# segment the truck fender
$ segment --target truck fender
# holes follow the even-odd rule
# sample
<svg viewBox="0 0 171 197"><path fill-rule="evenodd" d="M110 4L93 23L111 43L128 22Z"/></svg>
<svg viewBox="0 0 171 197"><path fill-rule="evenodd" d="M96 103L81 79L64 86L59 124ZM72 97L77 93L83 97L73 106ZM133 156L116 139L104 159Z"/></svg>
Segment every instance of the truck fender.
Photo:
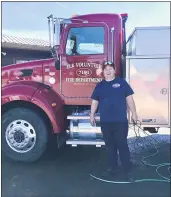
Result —
<svg viewBox="0 0 171 197"><path fill-rule="evenodd" d="M29 102L34 104L41 108L49 118L52 125L53 131L54 133L58 133L62 131L64 131L64 119L63 102L60 98L53 90L49 90L45 88L42 84L35 82L28 82L24 81L26 82L18 82L10 84L7 85L2 88L2 94L1 105L8 104L6 103L10 103L13 101L20 101L18 100Z"/></svg>
<svg viewBox="0 0 171 197"><path fill-rule="evenodd" d="M32 95L34 94L40 85L39 83L33 82L17 82L6 85L2 89L2 105L9 102L17 100L21 100L25 101L30 102L31 100Z"/></svg>
<svg viewBox="0 0 171 197"><path fill-rule="evenodd" d="M46 113L50 120L53 128L53 132L55 133L59 133L64 131L65 129L64 125L65 125L64 107L64 103L62 99L60 97L54 90L49 87L41 86L34 94L32 98L31 102L43 109L44 112Z"/></svg>

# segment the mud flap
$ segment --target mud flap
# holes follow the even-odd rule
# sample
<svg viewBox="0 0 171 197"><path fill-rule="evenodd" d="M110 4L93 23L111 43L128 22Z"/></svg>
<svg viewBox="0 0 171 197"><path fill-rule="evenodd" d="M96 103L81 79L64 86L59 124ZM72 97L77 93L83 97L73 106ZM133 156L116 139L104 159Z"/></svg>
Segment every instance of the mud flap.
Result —
<svg viewBox="0 0 171 197"><path fill-rule="evenodd" d="M65 132L58 133L57 135L57 139L56 137L57 141L57 145L59 149L60 148L66 144L66 142L69 138L69 137L68 133L64 131Z"/></svg>

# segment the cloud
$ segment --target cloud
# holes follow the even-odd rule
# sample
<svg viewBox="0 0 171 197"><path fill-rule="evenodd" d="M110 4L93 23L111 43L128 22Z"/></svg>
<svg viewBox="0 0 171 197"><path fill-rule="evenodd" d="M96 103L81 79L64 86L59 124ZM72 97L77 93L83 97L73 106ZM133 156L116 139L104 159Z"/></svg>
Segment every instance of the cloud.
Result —
<svg viewBox="0 0 171 197"><path fill-rule="evenodd" d="M126 25L127 29L127 37L132 33L136 26L137 27L147 27L152 26L150 27L161 26L170 26L170 7L168 2L160 3L162 2L157 2L151 3L153 2L149 2L147 3L146 4L146 8L145 8L138 11L139 12L135 11L128 12L128 20ZM145 9L145 15L144 13L144 9ZM145 7L145 4L144 5Z"/></svg>
<svg viewBox="0 0 171 197"><path fill-rule="evenodd" d="M154 26L170 26L170 2L63 2L2 2L2 28L3 32L7 32L11 35L17 35L25 37L33 37L42 38L48 40L48 31L47 18L50 14L54 14L55 16L68 18L74 13L80 14L99 13L117 13L128 12L128 19L126 25L126 31L127 37L131 34L135 27ZM12 15L14 17L8 17Z"/></svg>

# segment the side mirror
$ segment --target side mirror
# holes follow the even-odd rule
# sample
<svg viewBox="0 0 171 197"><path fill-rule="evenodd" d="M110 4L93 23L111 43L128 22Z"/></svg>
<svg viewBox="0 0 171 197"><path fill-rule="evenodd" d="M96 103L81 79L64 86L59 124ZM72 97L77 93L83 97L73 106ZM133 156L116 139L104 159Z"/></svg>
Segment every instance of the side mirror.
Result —
<svg viewBox="0 0 171 197"><path fill-rule="evenodd" d="M50 48L51 54L52 52L52 57L57 58L58 58L58 52L57 54L58 46L55 45L54 47Z"/></svg>
<svg viewBox="0 0 171 197"><path fill-rule="evenodd" d="M61 60L57 59L56 58L55 65L56 70L60 70L60 61Z"/></svg>
<svg viewBox="0 0 171 197"><path fill-rule="evenodd" d="M51 15L47 17L48 19L48 24L49 34L49 38L50 46L53 47L55 45L60 45L60 38L61 28L60 19L58 18L53 17L52 13ZM51 39L52 37L52 41Z"/></svg>
<svg viewBox="0 0 171 197"><path fill-rule="evenodd" d="M60 62L58 52L58 46L55 45L52 49L51 47L51 52L53 57L55 60L55 68L58 70L60 70Z"/></svg>

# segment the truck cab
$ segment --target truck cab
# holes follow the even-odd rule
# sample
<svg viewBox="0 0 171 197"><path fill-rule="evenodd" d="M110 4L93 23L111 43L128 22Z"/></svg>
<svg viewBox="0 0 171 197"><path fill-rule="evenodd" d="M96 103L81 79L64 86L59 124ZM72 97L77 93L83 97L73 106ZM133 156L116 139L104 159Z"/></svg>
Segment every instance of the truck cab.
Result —
<svg viewBox="0 0 171 197"><path fill-rule="evenodd" d="M116 74L119 76L124 76L125 65L123 65L123 60L124 56L123 51L126 51L125 33L124 32L125 22L127 18L127 15L107 14L92 14L88 15L76 16L70 19L63 19L55 18L52 16L49 17L49 30L50 40L51 45L54 49L54 54L56 58L56 69L60 72L59 79L60 88L55 88L63 98L66 104L69 105L77 104L83 105L90 104L90 96L96 84L103 79L101 68L104 61L111 61L115 63ZM50 27L54 27L52 31ZM57 38L52 40L51 38Z"/></svg>
<svg viewBox="0 0 171 197"><path fill-rule="evenodd" d="M48 17L49 23L49 39L52 47L54 47L54 54L56 58L56 69L59 70L60 75L60 88L55 88L63 98L65 105L68 123L68 127L67 129L69 137L66 143L73 145L88 145L93 144L97 146L103 145L104 143L102 139L103 137L101 133L99 113L96 114L96 127L92 127L90 124L89 117L91 101L91 95L97 83L98 83L103 79L102 70L102 66L105 61L109 61L114 62L116 73L116 75L125 78L126 62L126 42L125 25L127 18L127 14L91 14L87 15L75 16L70 19L61 19L50 16ZM54 27L56 28L54 32Z"/></svg>
<svg viewBox="0 0 171 197"><path fill-rule="evenodd" d="M104 145L103 138L100 127L100 119L99 112L96 113L96 127L90 126L90 113L91 95L95 87L103 78L102 69L102 65L104 61L109 61L114 62L116 75L122 77L129 83L136 93L135 98L138 116L144 128L151 132L156 132L159 127L170 127L170 94L169 90L170 72L170 61L169 42L170 28L164 28L149 29L151 28L136 29L131 35L128 40L128 48L126 48L126 32L125 28L128 14L88 14L90 15L75 16L68 19L55 17L51 14L48 18L50 48L53 58L6 66L2 68L2 149L6 156L14 160L28 162L32 162L38 160L43 154L49 141L49 137L55 137L59 148L64 144L75 146L80 145L91 145L100 146ZM128 120L131 125L130 115L128 110Z"/></svg>

